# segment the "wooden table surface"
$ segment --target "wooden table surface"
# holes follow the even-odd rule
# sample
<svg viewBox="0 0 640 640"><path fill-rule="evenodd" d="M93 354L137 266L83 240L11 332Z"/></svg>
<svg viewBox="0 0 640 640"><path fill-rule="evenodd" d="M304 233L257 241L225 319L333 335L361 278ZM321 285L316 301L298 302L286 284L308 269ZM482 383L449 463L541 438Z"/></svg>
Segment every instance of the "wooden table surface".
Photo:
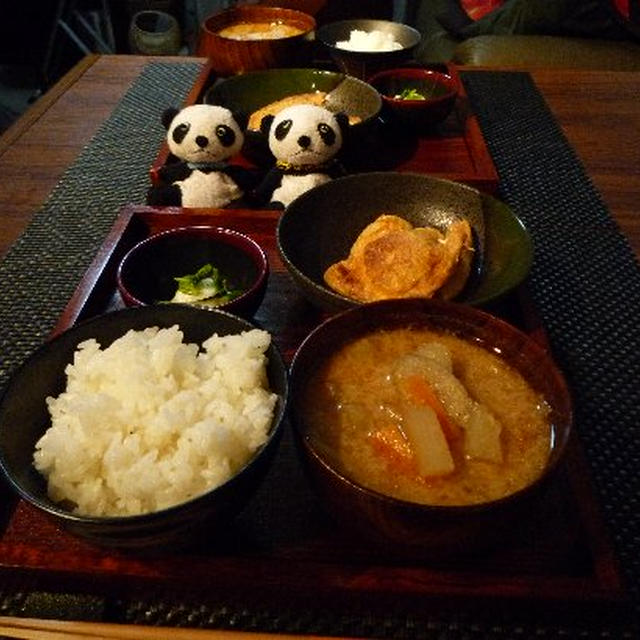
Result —
<svg viewBox="0 0 640 640"><path fill-rule="evenodd" d="M0 227L0 258L5 253L49 195L64 171L76 158L114 108L150 58L139 56L89 56L75 67L0 138L0 204L3 218ZM580 71L535 70L532 75L609 208L629 238L636 253L640 257L640 224L635 212L640 200L640 148L635 137L640 129L640 73ZM40 627L33 634L14 637L45 637ZM6 620L0 620L3 633L8 633Z"/></svg>
<svg viewBox="0 0 640 640"><path fill-rule="evenodd" d="M114 108L150 58L142 56L101 56L91 55L82 60L47 93L34 104L0 139L0 209L3 215L0 230L0 257L4 255L48 195L67 167L71 164ZM640 72L585 71L552 69L531 71L533 77L610 210L629 238L636 253L640 257L640 218L637 211L640 198L640 147L637 137L640 126Z"/></svg>

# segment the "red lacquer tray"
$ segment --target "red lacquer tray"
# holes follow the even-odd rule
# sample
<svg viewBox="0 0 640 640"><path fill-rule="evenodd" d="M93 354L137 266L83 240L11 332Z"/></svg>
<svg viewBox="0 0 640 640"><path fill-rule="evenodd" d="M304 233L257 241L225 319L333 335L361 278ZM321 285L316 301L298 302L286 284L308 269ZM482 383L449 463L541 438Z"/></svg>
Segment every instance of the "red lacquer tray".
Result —
<svg viewBox="0 0 640 640"><path fill-rule="evenodd" d="M90 592L104 597L143 593L161 601L171 597L190 598L199 603L241 598L242 602L307 607L327 604L340 611L340 607L390 607L417 612L439 611L448 606L523 606L523 611L562 615L569 613L606 615L626 601L615 557L602 523L586 465L577 440L571 442L565 462L539 512L533 513L523 532L499 548L476 556L432 562L387 557L338 528L320 509L302 471L288 430L271 470L258 494L237 519L224 525L224 533L195 550L144 555L101 549L69 535L23 501L2 502L0 508L0 580L31 578L41 588L64 593ZM279 258L274 237L279 211L155 209L139 206L125 206L58 323L57 332L81 319L122 305L115 287L115 272L120 258L135 242L159 230L195 223L215 224L245 232L265 247L272 270L265 299L254 320L270 331L288 362L305 335L323 318L300 294ZM494 310L524 327L541 327L528 321L529 313L516 297Z"/></svg>
<svg viewBox="0 0 640 640"><path fill-rule="evenodd" d="M362 137L361 148L351 152L347 167L350 173L383 170L423 173L468 184L487 193L495 193L498 183L497 172L477 120L470 107L465 90L454 65L440 65L434 67L445 71L453 77L457 84L458 96L454 109L448 118L429 132L419 135L393 127L380 121L370 134ZM187 97L183 106L201 102L207 90L216 80L209 65L205 64ZM167 144L163 143L150 171L152 181L157 182L157 170L165 164L170 156ZM253 166L251 162L241 156L233 159L234 163Z"/></svg>

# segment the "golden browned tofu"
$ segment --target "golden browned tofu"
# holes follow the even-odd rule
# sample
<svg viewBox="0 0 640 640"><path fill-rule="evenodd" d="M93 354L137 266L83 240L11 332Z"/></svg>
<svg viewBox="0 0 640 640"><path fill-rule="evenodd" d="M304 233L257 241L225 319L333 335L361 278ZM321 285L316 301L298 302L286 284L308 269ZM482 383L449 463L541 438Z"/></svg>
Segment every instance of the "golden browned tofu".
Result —
<svg viewBox="0 0 640 640"><path fill-rule="evenodd" d="M443 233L432 227L413 227L409 221L394 215L383 214L363 230L354 243L347 258L330 266L324 274L325 282L338 293L365 302L394 298L439 296L448 299L455 297L462 289L469 275L472 258L472 231L466 219L455 222Z"/></svg>
<svg viewBox="0 0 640 640"><path fill-rule="evenodd" d="M248 129L259 131L262 119L267 115L275 115L285 108L298 104L309 104L322 106L326 97L326 92L318 91L314 91L305 93L290 95L264 106L251 114L248 123Z"/></svg>

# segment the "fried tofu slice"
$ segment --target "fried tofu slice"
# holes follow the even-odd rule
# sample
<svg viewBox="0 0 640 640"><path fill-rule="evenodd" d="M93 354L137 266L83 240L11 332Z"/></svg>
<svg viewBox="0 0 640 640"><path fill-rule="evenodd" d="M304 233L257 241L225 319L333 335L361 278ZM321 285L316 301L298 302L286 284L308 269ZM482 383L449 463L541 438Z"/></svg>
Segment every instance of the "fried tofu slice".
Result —
<svg viewBox="0 0 640 640"><path fill-rule="evenodd" d="M276 115L284 109L290 106L301 104L308 104L320 106L327 108L331 111L337 112L342 110L340 102L332 106L332 94L322 91L315 91L289 95L266 105L253 112L249 117L247 128L252 131L260 131L262 120L266 115ZM351 114L347 114L349 124L353 125L361 122L362 118L359 116Z"/></svg>
<svg viewBox="0 0 640 640"><path fill-rule="evenodd" d="M267 115L276 115L282 110L290 106L300 104L308 104L322 106L327 96L326 92L318 91L303 93L286 96L262 107L251 114L248 121L248 130L260 131L262 119Z"/></svg>
<svg viewBox="0 0 640 640"><path fill-rule="evenodd" d="M409 221L394 215L383 214L363 230L354 243L347 258L330 266L324 274L325 282L338 293L365 302L395 298L418 297L433 297L441 290L448 299L460 292L469 276L473 246L471 227L466 220L455 221L444 234L434 227L413 227Z"/></svg>

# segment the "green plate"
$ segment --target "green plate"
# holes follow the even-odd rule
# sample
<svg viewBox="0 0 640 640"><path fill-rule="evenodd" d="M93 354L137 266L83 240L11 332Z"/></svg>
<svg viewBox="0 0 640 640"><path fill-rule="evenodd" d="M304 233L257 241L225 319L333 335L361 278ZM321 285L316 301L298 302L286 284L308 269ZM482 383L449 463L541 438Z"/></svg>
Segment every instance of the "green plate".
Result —
<svg viewBox="0 0 640 640"><path fill-rule="evenodd" d="M467 287L454 301L477 306L495 301L519 285L526 277L532 264L533 250L531 239L523 224L506 204L467 185L426 175L403 172L373 172L352 175L330 181L305 193L291 203L279 220L277 231L278 249L285 265L305 295L318 306L331 312L349 308L359 303L330 289L324 281L323 274L330 265L346 257L361 231L383 213L390 213L405 218L414 226L432 226L443 229L456 219L467 218L474 233L475 255Z"/></svg>
<svg viewBox="0 0 640 640"><path fill-rule="evenodd" d="M483 204L485 243L484 259L480 276L475 286L465 299L459 301L474 305L481 305L496 300L516 287L526 278L530 270L533 258L533 246L530 236L522 222L507 205L495 198L482 194L481 198Z"/></svg>
<svg viewBox="0 0 640 640"><path fill-rule="evenodd" d="M358 148L360 137L364 136L376 126L382 103L379 93L367 83L343 73L316 69L273 69L246 73L230 77L215 83L204 95L204 102L226 107L234 113L247 119L257 110L271 103L292 95L320 91L328 93L324 105L333 112L342 112L350 116L356 116L359 120L350 127L350 135L343 151L344 156L348 153L347 147ZM270 152L265 138L258 130L246 129L243 156L258 166L270 166L274 159Z"/></svg>

